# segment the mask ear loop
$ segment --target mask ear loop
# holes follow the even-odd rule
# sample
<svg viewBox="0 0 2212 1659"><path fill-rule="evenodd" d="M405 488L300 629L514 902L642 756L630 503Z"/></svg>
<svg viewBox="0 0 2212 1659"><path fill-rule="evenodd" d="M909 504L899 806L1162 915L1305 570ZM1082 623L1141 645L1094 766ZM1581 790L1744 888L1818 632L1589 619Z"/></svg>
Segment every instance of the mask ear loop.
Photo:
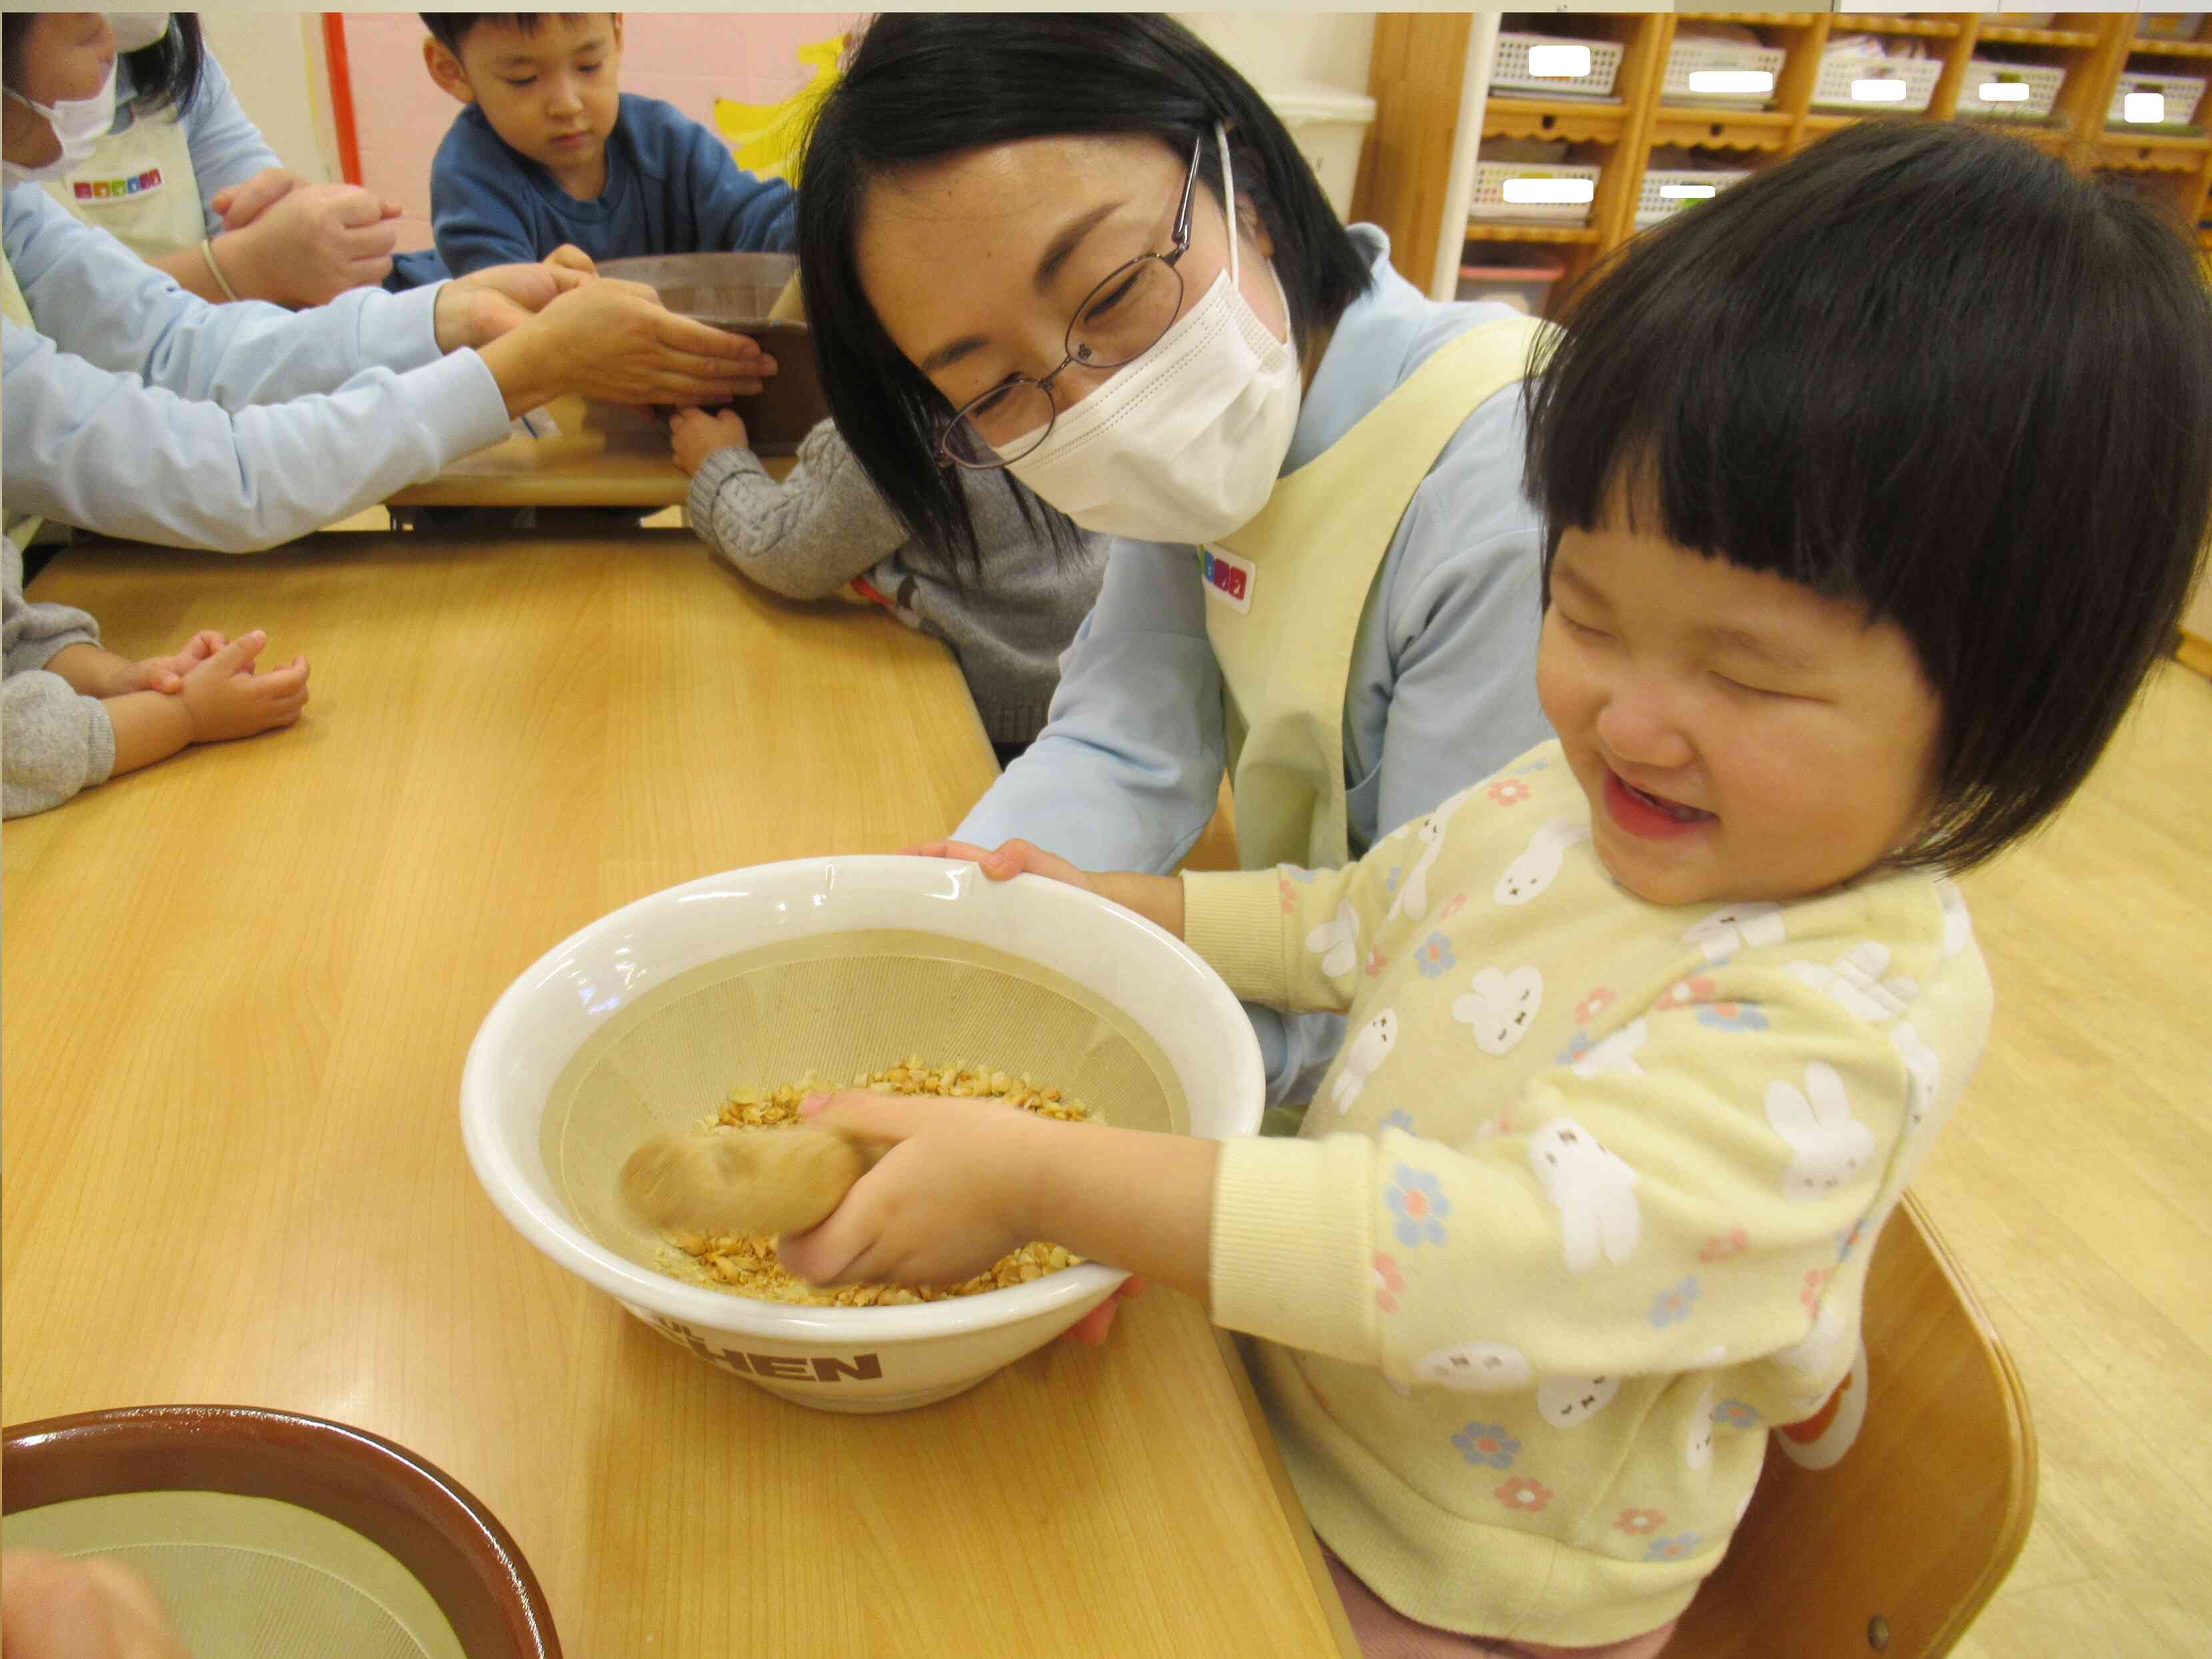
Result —
<svg viewBox="0 0 2212 1659"><path fill-rule="evenodd" d="M1216 136L1223 162L1224 209L1229 241L1229 272L1233 290L1239 285L1239 231L1237 216L1232 166L1224 124L1216 121Z"/></svg>

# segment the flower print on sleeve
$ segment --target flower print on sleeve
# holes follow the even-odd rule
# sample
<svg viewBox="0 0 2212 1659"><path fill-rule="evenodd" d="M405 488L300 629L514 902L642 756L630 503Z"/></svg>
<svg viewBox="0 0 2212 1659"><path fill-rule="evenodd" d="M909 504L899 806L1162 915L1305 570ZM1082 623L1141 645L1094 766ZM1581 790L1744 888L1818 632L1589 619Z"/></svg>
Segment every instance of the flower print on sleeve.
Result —
<svg viewBox="0 0 2212 1659"><path fill-rule="evenodd" d="M1402 1164L1396 1165L1384 1202L1395 1218L1395 1231L1401 1244L1411 1249L1425 1245L1441 1246L1448 1243L1449 1234L1443 1223L1454 1211L1450 1200L1443 1194L1438 1179L1432 1174Z"/></svg>

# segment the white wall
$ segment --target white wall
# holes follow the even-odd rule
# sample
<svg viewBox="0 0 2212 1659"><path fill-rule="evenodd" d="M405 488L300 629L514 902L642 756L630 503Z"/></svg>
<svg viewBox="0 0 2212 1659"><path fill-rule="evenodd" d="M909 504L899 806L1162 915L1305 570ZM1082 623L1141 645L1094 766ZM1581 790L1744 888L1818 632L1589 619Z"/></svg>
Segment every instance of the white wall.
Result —
<svg viewBox="0 0 2212 1659"><path fill-rule="evenodd" d="M205 38L246 111L287 166L310 179L333 182L340 179L334 130L329 107L329 82L321 47L321 14L316 13L209 9L199 12Z"/></svg>
<svg viewBox="0 0 2212 1659"><path fill-rule="evenodd" d="M1366 91L1374 28L1371 13L1243 11L1238 12L1171 14L1176 20L1190 28L1256 86L1267 89L1285 82L1316 83L1364 94Z"/></svg>
<svg viewBox="0 0 2212 1659"><path fill-rule="evenodd" d="M334 180L339 176L321 45L320 13L208 9L200 13L209 42L246 110L287 165L310 177ZM1363 94L1366 89L1374 26L1373 15L1361 13L1249 11L1174 14L1258 86L1306 82Z"/></svg>

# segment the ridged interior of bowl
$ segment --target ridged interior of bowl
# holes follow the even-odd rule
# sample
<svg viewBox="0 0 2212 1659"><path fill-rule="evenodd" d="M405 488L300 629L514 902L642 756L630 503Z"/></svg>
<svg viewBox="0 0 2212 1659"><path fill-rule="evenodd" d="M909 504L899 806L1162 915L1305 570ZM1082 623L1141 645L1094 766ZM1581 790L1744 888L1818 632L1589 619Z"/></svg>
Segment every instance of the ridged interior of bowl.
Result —
<svg viewBox="0 0 2212 1659"><path fill-rule="evenodd" d="M388 1552L350 1528L298 1504L220 1492L148 1490L80 1498L9 1515L0 1527L6 1547L45 1549L64 1556L108 1555L140 1571L151 1583L189 1653L212 1659L287 1659L296 1655L344 1656L346 1659L465 1659L465 1649L428 1590Z"/></svg>
<svg viewBox="0 0 2212 1659"><path fill-rule="evenodd" d="M1098 1119L1121 1127L1189 1133L1189 1104L1161 1048L1112 1004L1056 972L988 946L926 933L879 928L784 940L690 969L643 995L597 1030L557 1079L541 1122L540 1149L556 1197L573 1222L605 1249L651 1268L660 1241L628 1218L617 1199L617 1175L629 1153L647 1135L710 1121L735 1088L763 1090L813 1076L837 1087L918 1054L927 1064L985 1066L1065 1090Z"/></svg>

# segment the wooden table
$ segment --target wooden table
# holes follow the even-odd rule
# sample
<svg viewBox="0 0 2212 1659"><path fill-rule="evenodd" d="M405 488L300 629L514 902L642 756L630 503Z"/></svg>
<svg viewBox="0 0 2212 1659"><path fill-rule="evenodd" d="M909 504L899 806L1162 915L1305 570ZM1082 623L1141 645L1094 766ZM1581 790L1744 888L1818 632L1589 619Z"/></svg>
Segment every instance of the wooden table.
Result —
<svg viewBox="0 0 2212 1659"><path fill-rule="evenodd" d="M556 400L546 410L557 430L545 438L519 434L457 461L430 481L403 489L389 499L391 506L669 507L684 502L690 480L672 464L665 428L648 412L586 403L573 394ZM771 476L781 478L793 464L791 457L771 457L763 463Z"/></svg>
<svg viewBox="0 0 2212 1659"><path fill-rule="evenodd" d="M541 1256L501 1219L468 1169L458 1124L459 1074L475 1027L507 981L558 938L629 899L705 872L805 854L888 851L952 823L993 775L991 753L952 661L938 644L859 609L787 605L743 585L680 532L635 531L566 541L335 535L247 561L129 548L69 551L33 584L33 596L83 605L129 654L174 647L198 626L269 629L274 657L309 653L313 700L300 728L187 753L4 830L4 1416L10 1422L136 1402L251 1402L329 1416L387 1435L446 1468L506 1521L543 1581L571 1656L1327 1655L1356 1651L1240 1370L1194 1303L1160 1289L1130 1304L1103 1350L1056 1344L945 1404L887 1417L821 1415L703 1366Z"/></svg>

